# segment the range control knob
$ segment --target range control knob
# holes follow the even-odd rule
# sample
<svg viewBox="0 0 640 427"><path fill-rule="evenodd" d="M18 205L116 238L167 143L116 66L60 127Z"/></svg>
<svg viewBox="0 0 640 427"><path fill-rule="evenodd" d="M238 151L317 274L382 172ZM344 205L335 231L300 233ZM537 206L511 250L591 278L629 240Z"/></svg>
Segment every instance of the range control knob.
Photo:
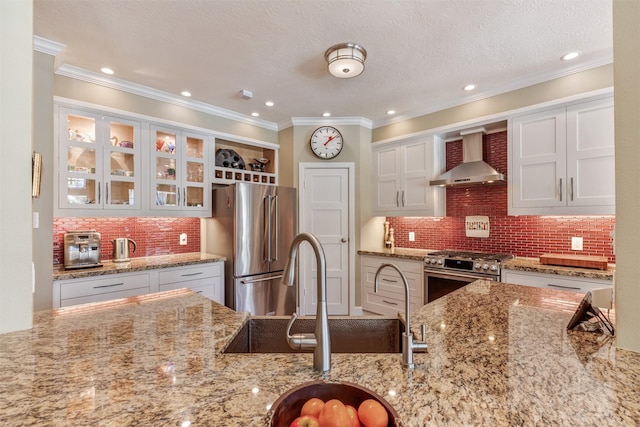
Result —
<svg viewBox="0 0 640 427"><path fill-rule="evenodd" d="M493 265L490 267L491 271L497 271L498 269L497 265Z"/></svg>
<svg viewBox="0 0 640 427"><path fill-rule="evenodd" d="M482 266L480 263L475 263L474 268L474 269L479 270L483 267Z"/></svg>
<svg viewBox="0 0 640 427"><path fill-rule="evenodd" d="M442 259L438 259L437 262L438 265L442 265L443 264L443 260Z"/></svg>
<svg viewBox="0 0 640 427"><path fill-rule="evenodd" d="M483 270L487 270L489 269L489 265L487 264L485 264L482 266Z"/></svg>

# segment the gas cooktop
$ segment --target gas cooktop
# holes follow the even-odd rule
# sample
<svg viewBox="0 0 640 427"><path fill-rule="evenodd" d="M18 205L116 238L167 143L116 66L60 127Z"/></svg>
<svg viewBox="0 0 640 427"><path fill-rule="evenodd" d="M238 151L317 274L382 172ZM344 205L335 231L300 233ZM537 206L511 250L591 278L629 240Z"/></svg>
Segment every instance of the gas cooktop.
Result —
<svg viewBox="0 0 640 427"><path fill-rule="evenodd" d="M429 252L426 257L436 257L454 259L478 261L486 261L503 262L513 258L515 255L503 253L490 253L469 251L447 250L441 251Z"/></svg>

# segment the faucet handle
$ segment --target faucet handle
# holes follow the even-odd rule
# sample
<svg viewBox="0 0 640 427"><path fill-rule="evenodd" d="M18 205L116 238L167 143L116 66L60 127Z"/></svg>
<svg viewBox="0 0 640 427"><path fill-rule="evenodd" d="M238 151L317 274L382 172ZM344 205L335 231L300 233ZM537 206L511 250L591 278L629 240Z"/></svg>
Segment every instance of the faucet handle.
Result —
<svg viewBox="0 0 640 427"><path fill-rule="evenodd" d="M317 345L317 339L313 333L307 333L295 334L291 335L291 329L293 324L298 317L296 313L294 312L288 324L287 330L286 332L288 345L293 349L300 350L310 349L314 349Z"/></svg>
<svg viewBox="0 0 640 427"><path fill-rule="evenodd" d="M421 327L421 341L416 341L412 342L412 350L415 352L426 352L428 348L428 346L426 342L426 324L422 324Z"/></svg>

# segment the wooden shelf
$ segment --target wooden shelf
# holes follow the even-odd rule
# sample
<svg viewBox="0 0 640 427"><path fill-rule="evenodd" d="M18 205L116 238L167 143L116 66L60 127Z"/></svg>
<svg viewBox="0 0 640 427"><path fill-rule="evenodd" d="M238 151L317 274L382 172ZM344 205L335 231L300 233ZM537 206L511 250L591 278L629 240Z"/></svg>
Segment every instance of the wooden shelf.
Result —
<svg viewBox="0 0 640 427"><path fill-rule="evenodd" d="M276 164L276 149L229 141L221 139L216 139L215 142L213 174L212 182L216 184L230 184L236 182L249 182L273 185L277 185ZM245 165L245 169L241 169L225 167L215 164L215 154L221 149L229 149L234 151L241 157ZM251 170L250 163L257 163L256 159L268 159L263 171Z"/></svg>

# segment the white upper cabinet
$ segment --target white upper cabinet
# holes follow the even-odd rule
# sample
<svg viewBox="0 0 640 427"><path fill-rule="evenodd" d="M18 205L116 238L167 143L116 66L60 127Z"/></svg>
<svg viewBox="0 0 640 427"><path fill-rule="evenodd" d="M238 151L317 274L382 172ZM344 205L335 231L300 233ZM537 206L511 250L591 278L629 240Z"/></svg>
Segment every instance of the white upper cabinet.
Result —
<svg viewBox="0 0 640 427"><path fill-rule="evenodd" d="M530 114L510 119L509 196L509 215L615 214L615 179L613 98L606 98Z"/></svg>
<svg viewBox="0 0 640 427"><path fill-rule="evenodd" d="M122 118L106 116L97 113L59 107L57 127L58 144L56 144L57 168L55 189L57 193L56 200L55 213L60 216L73 215L109 215L118 212L130 215L139 214L142 209L141 192L140 123Z"/></svg>
<svg viewBox="0 0 640 427"><path fill-rule="evenodd" d="M439 138L431 136L407 142L375 148L373 152L374 187L374 215L385 216L445 216L444 189L430 186L429 181L444 171L444 142Z"/></svg>
<svg viewBox="0 0 640 427"><path fill-rule="evenodd" d="M215 131L172 123L166 125L162 120L98 106L80 105L63 100L55 103L55 133L57 137L54 150L56 158L54 215L58 217L157 216L184 217L205 217L211 214L211 183L224 185L239 181L277 185L277 172L278 144L257 141L245 141L239 136L235 142L217 139ZM242 168L216 166L216 148L225 151L232 151L243 157Z"/></svg>
<svg viewBox="0 0 640 427"><path fill-rule="evenodd" d="M210 149L210 137L178 129L161 127L153 125L150 128L151 141L150 146L150 189L149 206L150 210L159 212L168 211L181 216L188 216L190 212L199 217L204 212L210 212L210 182L207 174L208 156Z"/></svg>

